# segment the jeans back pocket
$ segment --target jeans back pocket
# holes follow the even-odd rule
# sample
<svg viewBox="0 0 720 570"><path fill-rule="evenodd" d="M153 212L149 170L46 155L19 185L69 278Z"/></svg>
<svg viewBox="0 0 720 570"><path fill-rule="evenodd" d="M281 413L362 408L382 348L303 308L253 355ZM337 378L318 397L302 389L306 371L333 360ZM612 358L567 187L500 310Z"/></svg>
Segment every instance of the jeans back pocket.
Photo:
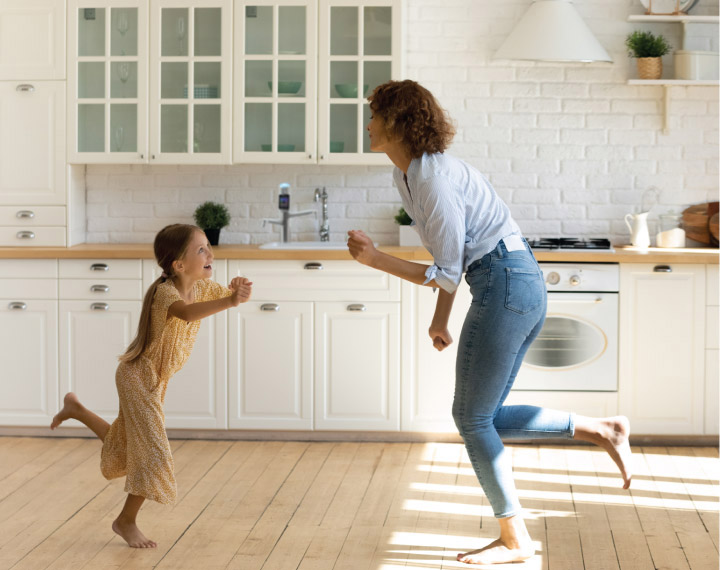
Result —
<svg viewBox="0 0 720 570"><path fill-rule="evenodd" d="M546 294L545 286L541 275L537 269L526 269L506 267L507 283L505 302L505 307L510 310L520 314L526 314L533 311L543 305Z"/></svg>

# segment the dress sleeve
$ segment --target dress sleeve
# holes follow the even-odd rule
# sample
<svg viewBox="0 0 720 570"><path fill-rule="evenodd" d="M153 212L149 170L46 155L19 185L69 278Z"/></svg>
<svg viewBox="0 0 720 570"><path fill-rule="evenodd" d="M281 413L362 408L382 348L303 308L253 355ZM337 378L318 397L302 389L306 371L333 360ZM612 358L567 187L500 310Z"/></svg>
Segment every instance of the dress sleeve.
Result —
<svg viewBox="0 0 720 570"><path fill-rule="evenodd" d="M210 279L203 279L198 284L198 288L199 296L198 301L209 301L224 298L230 296L232 293L230 289Z"/></svg>
<svg viewBox="0 0 720 570"><path fill-rule="evenodd" d="M170 306L177 301L181 301L183 300L176 288L170 281L167 281L158 285L153 300L153 310L155 310L165 318L167 317L167 311Z"/></svg>

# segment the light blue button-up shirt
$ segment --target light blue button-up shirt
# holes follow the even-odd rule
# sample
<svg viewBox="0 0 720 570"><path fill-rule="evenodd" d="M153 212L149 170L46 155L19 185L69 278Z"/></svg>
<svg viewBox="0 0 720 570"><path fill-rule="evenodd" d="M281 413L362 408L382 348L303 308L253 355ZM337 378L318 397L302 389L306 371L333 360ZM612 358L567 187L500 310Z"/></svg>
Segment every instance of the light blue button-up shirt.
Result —
<svg viewBox="0 0 720 570"><path fill-rule="evenodd" d="M394 169L393 176L400 193L404 208L412 219L423 243L433 257L434 262L425 273L427 283L433 280L447 292L453 293L469 265L493 250L501 239L513 235L521 235L521 230L512 218L508 207L498 196L488 180L477 170L463 161L443 153L435 153L413 159L408 167L407 176L398 168Z"/></svg>

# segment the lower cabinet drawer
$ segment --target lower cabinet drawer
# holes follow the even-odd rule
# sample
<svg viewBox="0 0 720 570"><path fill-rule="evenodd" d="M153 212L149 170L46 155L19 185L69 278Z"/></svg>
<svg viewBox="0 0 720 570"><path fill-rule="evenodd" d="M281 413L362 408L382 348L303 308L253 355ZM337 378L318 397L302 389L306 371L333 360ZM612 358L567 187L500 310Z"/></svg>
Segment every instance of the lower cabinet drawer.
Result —
<svg viewBox="0 0 720 570"><path fill-rule="evenodd" d="M92 300L96 299L101 300L107 299L124 300L138 300L142 299L142 281L139 279L103 279L99 276L95 279L60 279L59 293L61 299L72 300Z"/></svg>
<svg viewBox="0 0 720 570"><path fill-rule="evenodd" d="M53 247L66 247L66 227L38 227L20 226L14 227L0 226L0 246Z"/></svg>

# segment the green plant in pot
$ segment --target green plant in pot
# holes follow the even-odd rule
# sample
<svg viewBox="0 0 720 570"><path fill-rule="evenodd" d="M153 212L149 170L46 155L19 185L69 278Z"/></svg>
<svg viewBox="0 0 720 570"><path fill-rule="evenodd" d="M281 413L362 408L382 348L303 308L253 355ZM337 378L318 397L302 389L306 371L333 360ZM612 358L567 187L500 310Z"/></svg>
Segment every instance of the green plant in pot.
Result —
<svg viewBox="0 0 720 570"><path fill-rule="evenodd" d="M637 59L638 77L641 79L660 79L662 75L662 56L670 52L672 47L662 35L655 36L652 32L647 31L635 30L627 36L625 43L628 50L628 56Z"/></svg>
<svg viewBox="0 0 720 570"><path fill-rule="evenodd" d="M413 220L402 207L398 211L398 212L394 217L395 222L399 225L399 246L422 246L422 242L415 228L411 226Z"/></svg>
<svg viewBox="0 0 720 570"><path fill-rule="evenodd" d="M230 215L226 206L217 202L207 201L197 207L194 213L194 219L196 223L205 233L211 245L218 245L220 232L221 229L229 224L230 220Z"/></svg>

